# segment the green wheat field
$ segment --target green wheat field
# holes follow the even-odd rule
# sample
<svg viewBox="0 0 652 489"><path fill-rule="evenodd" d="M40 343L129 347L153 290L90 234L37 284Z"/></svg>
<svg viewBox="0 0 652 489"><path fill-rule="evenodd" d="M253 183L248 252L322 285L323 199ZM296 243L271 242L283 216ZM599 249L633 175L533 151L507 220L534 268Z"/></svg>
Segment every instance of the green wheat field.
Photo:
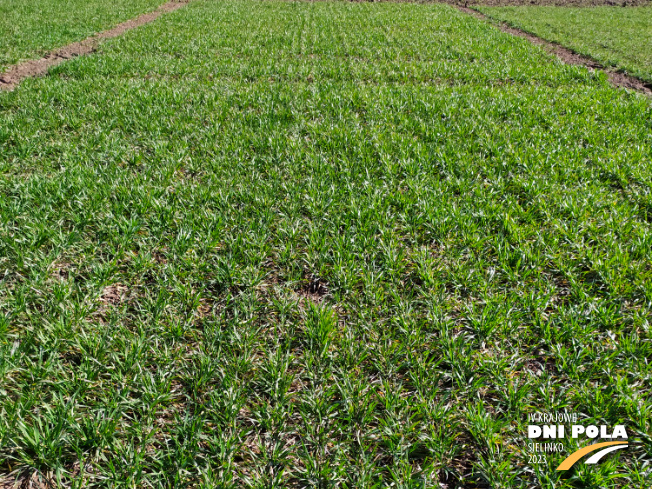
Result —
<svg viewBox="0 0 652 489"><path fill-rule="evenodd" d="M98 488L649 488L652 484L652 343L652 98L612 87L604 74L564 64L540 48L451 7L437 4L200 0L102 45L95 54L69 61L0 95L0 475L0 485L28 479L33 487ZM584 424L626 424L632 446L594 466L581 464L569 472L554 471L565 455L553 454L546 463L529 464L526 444L529 413L576 412ZM569 453L578 448L577 440L564 440Z"/></svg>

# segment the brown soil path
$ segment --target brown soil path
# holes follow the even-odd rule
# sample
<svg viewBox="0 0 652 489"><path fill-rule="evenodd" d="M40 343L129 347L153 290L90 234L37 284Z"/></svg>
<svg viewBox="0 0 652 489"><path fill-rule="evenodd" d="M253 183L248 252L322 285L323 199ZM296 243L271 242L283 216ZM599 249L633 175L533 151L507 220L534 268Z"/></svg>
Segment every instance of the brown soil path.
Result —
<svg viewBox="0 0 652 489"><path fill-rule="evenodd" d="M91 53L95 50L99 41L120 36L125 32L153 21L163 14L179 9L192 0L170 0L156 10L119 24L113 28L90 37L82 41L73 43L66 46L52 51L42 58L23 62L12 66L5 72L0 75L0 90L13 90L24 78L45 75L50 67L55 66L70 58ZM524 38L554 54L564 62L573 65L582 65L592 70L601 70L606 73L611 83L616 86L639 91L652 97L652 84L646 83L636 78L620 72L608 69L591 58L578 54L569 49L493 19L478 11L458 4L454 2L446 2L451 4L461 11L481 19L487 20L505 32Z"/></svg>
<svg viewBox="0 0 652 489"><path fill-rule="evenodd" d="M480 12L470 8L458 5L454 5L458 10L481 19L487 20L504 32L527 39L534 44L541 46L549 52L556 55L560 60L568 64L575 65L582 65L586 67L590 70L599 70L606 73L610 82L616 86L638 91L652 97L652 84L646 83L639 79L626 74L606 67L591 58L576 53L569 49L557 44L545 40L534 35L510 26L503 22L498 21Z"/></svg>
<svg viewBox="0 0 652 489"><path fill-rule="evenodd" d="M57 65L70 58L91 53L95 51L99 41L120 36L127 31L151 22L163 14L176 10L186 5L190 0L172 0L165 3L155 10L119 24L112 28L95 35L52 51L42 58L38 59L25 61L12 66L6 71L0 74L0 90L13 90L24 78L45 75L49 68Z"/></svg>

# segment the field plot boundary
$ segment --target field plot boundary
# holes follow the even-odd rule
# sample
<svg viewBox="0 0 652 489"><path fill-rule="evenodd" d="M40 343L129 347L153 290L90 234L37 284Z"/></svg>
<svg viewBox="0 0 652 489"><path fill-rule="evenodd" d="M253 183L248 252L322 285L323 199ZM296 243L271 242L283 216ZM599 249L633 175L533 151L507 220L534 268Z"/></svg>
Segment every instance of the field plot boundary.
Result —
<svg viewBox="0 0 652 489"><path fill-rule="evenodd" d="M608 68L594 59L576 52L557 43L549 41L529 32L523 30L469 7L454 5L459 10L480 19L488 21L504 32L526 39L534 44L542 47L559 58L562 62L572 65L582 65L586 67L590 70L597 70L602 71L607 74L609 81L615 86L637 91L652 97L652 83L647 83L640 79L617 70Z"/></svg>
<svg viewBox="0 0 652 489"><path fill-rule="evenodd" d="M12 90L22 81L27 78L45 75L51 67L58 65L67 60L75 57L89 54L95 51L99 42L103 40L117 37L132 29L142 26L155 20L163 14L176 10L188 4L192 0L171 0L159 6L156 10L148 12L119 24L110 29L106 30L80 41L69 44L51 51L40 59L29 60L10 66L8 70L0 74L0 90Z"/></svg>

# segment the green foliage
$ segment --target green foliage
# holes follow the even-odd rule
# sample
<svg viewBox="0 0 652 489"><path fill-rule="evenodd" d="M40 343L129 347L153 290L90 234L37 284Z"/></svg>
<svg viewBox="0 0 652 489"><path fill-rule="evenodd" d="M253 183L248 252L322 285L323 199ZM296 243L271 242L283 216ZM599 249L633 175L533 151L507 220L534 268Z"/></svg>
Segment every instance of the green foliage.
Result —
<svg viewBox="0 0 652 489"><path fill-rule="evenodd" d="M652 104L648 98L612 88L603 76L563 64L536 47L444 5L199 1L101 46L99 53L62 64L44 78L28 80L0 98L0 469L76 487L375 487L650 487L651 257ZM597 422L625 422L642 444L597 467L583 466L565 480L549 466L528 466L524 443L528 412L568 409Z"/></svg>
<svg viewBox="0 0 652 489"><path fill-rule="evenodd" d="M152 10L161 4L163 0L25 0L0 0L0 72L4 71L7 66L25 59L37 58L50 50L87 37L144 12Z"/></svg>
<svg viewBox="0 0 652 489"><path fill-rule="evenodd" d="M646 81L652 81L652 6L623 8L611 7L573 8L545 6L516 6L512 7L477 7L477 9L495 19L503 21L550 41L556 42L577 52L591 57L607 66L614 66Z"/></svg>

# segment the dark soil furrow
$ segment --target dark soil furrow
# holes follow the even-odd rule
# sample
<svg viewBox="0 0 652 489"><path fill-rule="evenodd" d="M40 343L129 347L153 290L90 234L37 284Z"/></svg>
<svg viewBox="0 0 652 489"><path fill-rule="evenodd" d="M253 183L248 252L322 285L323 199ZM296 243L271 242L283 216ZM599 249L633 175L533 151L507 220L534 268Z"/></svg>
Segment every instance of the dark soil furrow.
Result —
<svg viewBox="0 0 652 489"><path fill-rule="evenodd" d="M12 90L25 78L45 75L50 68L57 65L70 58L89 54L95 51L99 41L117 37L130 30L151 22L158 18L162 14L176 10L186 5L189 0L173 0L167 2L154 11L146 13L117 25L111 29L107 30L85 39L54 50L39 59L25 61L12 66L5 72L0 75L0 90Z"/></svg>
<svg viewBox="0 0 652 489"><path fill-rule="evenodd" d="M638 91L652 96L652 84L646 82L622 72L607 68L595 60L583 55L577 53L561 45L548 41L537 36L494 19L478 11L471 8L459 5L453 5L463 12L481 19L488 20L504 32L527 39L534 44L542 46L548 51L555 55L562 61L568 64L575 65L582 65L591 70L600 70L606 73L611 83L616 86Z"/></svg>

